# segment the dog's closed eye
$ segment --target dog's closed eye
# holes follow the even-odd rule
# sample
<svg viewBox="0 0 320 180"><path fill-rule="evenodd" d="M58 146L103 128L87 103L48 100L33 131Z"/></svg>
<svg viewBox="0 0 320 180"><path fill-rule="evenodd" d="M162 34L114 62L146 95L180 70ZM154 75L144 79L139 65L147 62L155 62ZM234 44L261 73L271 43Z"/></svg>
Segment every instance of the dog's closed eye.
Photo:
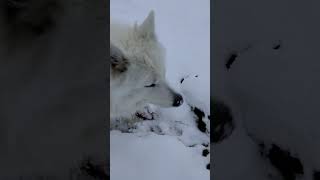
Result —
<svg viewBox="0 0 320 180"><path fill-rule="evenodd" d="M149 85L144 86L147 88L155 87L157 85L153 83Z"/></svg>

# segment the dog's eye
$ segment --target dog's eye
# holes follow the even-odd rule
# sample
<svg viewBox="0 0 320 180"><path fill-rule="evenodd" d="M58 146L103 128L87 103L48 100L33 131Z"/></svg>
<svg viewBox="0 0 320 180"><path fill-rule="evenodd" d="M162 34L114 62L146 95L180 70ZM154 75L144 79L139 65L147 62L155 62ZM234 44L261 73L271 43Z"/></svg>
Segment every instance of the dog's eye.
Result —
<svg viewBox="0 0 320 180"><path fill-rule="evenodd" d="M154 84L152 84L145 86L146 88L155 87L157 85L153 83Z"/></svg>

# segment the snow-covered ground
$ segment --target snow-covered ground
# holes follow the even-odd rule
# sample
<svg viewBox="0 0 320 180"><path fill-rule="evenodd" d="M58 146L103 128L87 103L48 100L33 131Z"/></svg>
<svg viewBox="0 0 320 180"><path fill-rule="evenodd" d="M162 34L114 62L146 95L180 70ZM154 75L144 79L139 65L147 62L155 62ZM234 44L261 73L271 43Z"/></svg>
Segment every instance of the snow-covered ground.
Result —
<svg viewBox="0 0 320 180"><path fill-rule="evenodd" d="M185 102L180 108L161 109L154 107L150 107L150 110L156 114L153 120L147 120L136 123L129 133L120 132L119 130L112 130L110 133L110 174L111 180L123 180L127 179L138 180L210 180L210 172L208 169L210 161L210 154L208 154L210 139L210 121L208 117L210 114L210 0L188 0L184 1L178 0L111 0L111 19L131 24L135 22L141 23L151 10L155 11L156 30L159 40L164 46L167 52L166 62L167 72L167 78L171 86L183 95Z"/></svg>

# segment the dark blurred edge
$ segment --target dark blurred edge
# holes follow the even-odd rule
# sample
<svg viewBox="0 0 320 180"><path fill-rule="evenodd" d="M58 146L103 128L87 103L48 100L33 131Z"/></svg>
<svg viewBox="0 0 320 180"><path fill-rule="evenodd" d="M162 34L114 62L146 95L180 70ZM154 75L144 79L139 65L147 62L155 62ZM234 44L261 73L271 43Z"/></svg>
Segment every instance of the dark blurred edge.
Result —
<svg viewBox="0 0 320 180"><path fill-rule="evenodd" d="M213 67L213 63L211 63L215 60L213 58L214 48L213 44L214 40L214 5L216 0L212 1L210 1L210 113L211 117L214 117L214 114L212 114L213 110L213 95L214 93L212 92L214 88L213 87L214 84L213 79L213 74L212 70L214 69ZM210 165L211 163L210 170L210 180L213 180L213 175L214 163L213 154L214 152L211 135L210 136ZM210 126L210 132L213 128L212 126L213 124L211 121ZM213 118L209 119L212 121L215 119Z"/></svg>
<svg viewBox="0 0 320 180"><path fill-rule="evenodd" d="M107 93L106 98L107 124L107 128L108 132L106 132L107 136L107 154L108 170L109 180L110 178L110 132L110 109L110 81L109 77L110 71L110 63L107 59L106 63L106 73L107 77L106 81ZM105 42L109 42L106 44L107 48L107 57L111 56L110 55L110 0L106 0L106 20L107 26L108 24L106 35L107 33L107 41ZM108 59L110 58L106 58Z"/></svg>
<svg viewBox="0 0 320 180"><path fill-rule="evenodd" d="M106 26L100 26L105 28L97 30L97 35L101 36L101 41L97 42L96 43L104 47L100 47L106 51L98 50L97 53L102 53L91 58L100 57L106 57L103 59L99 59L99 63L106 65L104 68L97 68L102 72L97 72L97 74L104 75L98 81L102 83L101 86L97 87L101 90L105 91L105 97L101 97L101 102L100 100L97 104L104 107L97 107L97 111L105 113L105 119L98 122L102 122L105 124L101 124L102 129L106 130L104 139L99 137L99 140L102 140L100 146L97 148L100 148L106 156L104 160L107 162L107 173L110 180L109 174L110 175L109 169L110 165L110 145L109 122L109 92L109 62L107 61L109 54L109 41L110 13L110 1L98 0L97 1L93 0L94 1L90 4L95 10L102 11L100 12L90 13L93 14L100 14L99 20L104 21ZM57 147L57 149L51 149L50 152L49 159L54 159L55 153L63 147ZM1 5L0 10L1 16L3 16L3 6L8 2L5 0L0 1ZM1 93L6 92L5 85L6 87L6 81L2 84ZM26 106L30 103L30 109L32 108L31 104L36 102L25 102ZM4 31L6 27L1 27L0 33ZM1 106L1 112L6 110L6 106L5 108ZM74 114L74 116L79 116L84 113L80 113L78 114ZM40 154L43 152L32 152L35 154ZM5 166L4 161L3 160L1 167ZM32 146L28 144L29 141L23 142L30 146ZM1 49L2 54L6 49ZM32 163L31 161L29 167L32 168ZM3 59L0 58L0 61L6 60L5 58ZM63 119L67 117L62 117L56 116ZM0 172L3 173L3 169L0 169ZM90 38L90 34L88 34L87 38ZM21 153L21 149L16 151ZM19 112L15 111L16 114L19 114ZM3 17L1 17L0 20L3 20ZM2 158L6 156L1 155ZM1 80L5 79L4 76ZM84 23L88 23L85 20ZM65 42L61 42L62 45ZM34 132L30 132L31 135ZM49 144L51 142L45 142ZM6 147L2 148L6 150ZM43 179L47 179L44 176ZM21 160L17 162L22 162ZM1 113L0 117L2 117ZM76 148L72 148L73 150ZM104 70L104 72L101 71ZM3 98L3 96L0 97ZM69 150L65 149L67 151ZM39 166L39 164L36 165ZM16 174L18 176L20 175ZM14 109L17 110L19 109ZM54 118L56 117L51 117ZM57 142L52 142L55 143ZM41 179L43 178L38 178Z"/></svg>

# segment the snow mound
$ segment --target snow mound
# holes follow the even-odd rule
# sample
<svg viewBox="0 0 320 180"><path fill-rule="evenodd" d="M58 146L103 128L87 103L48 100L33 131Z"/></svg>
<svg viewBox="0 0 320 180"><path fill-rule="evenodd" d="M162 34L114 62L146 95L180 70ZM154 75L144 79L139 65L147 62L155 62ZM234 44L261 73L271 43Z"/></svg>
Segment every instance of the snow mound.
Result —
<svg viewBox="0 0 320 180"><path fill-rule="evenodd" d="M178 140L169 136L164 136L151 133L142 135L122 133L118 131L112 131L110 144L111 148L111 167L110 165L111 179L114 180L134 179L141 180L176 180L180 179L187 180L194 180L209 179L209 171L204 168L208 162L206 162L205 157L199 156L202 147L198 146L191 148L187 148Z"/></svg>

